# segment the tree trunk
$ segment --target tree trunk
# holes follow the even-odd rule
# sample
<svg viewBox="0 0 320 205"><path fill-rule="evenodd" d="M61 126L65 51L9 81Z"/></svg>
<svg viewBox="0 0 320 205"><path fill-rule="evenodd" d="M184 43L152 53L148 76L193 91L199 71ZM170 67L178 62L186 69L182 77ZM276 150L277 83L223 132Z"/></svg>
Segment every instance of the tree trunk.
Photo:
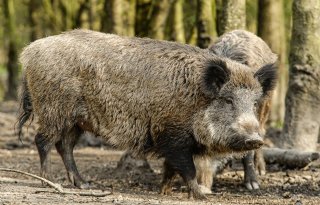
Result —
<svg viewBox="0 0 320 205"><path fill-rule="evenodd" d="M215 21L215 17L214 19L212 9L215 3L211 0L197 0L197 33L198 31L197 38L197 45L201 48L207 48L211 43L216 36Z"/></svg>
<svg viewBox="0 0 320 205"><path fill-rule="evenodd" d="M266 163L271 164L279 164L286 167L287 168L294 169L299 168L303 168L310 164L311 162L316 160L320 158L320 153L316 152L309 152L301 151L290 149L269 148L263 148L263 153Z"/></svg>
<svg viewBox="0 0 320 205"><path fill-rule="evenodd" d="M7 54L7 65L6 65L8 73L8 82L7 80L8 85L7 90L5 94L5 100L13 100L17 98L18 75L19 73L18 59L17 42L17 37L15 29L16 28L15 21L14 1L12 0L3 0L3 9L5 20L4 28L9 42L8 41Z"/></svg>
<svg viewBox="0 0 320 205"><path fill-rule="evenodd" d="M39 15L39 11L41 4L41 2L37 0L30 0L28 6L28 10L30 29L31 29L30 34L30 41L32 42L39 38L43 36L42 32L41 31L41 23L40 21L41 19Z"/></svg>
<svg viewBox="0 0 320 205"><path fill-rule="evenodd" d="M150 38L157 39L164 39L165 35L165 27L167 19L173 0L165 0L159 1L153 0L152 3L152 9L151 16L149 20L148 31L148 35Z"/></svg>
<svg viewBox="0 0 320 205"><path fill-rule="evenodd" d="M88 11L89 9L88 0L83 0L85 1L79 1L79 8L75 14L74 17L73 24L73 28L79 28L83 27L83 13L84 15L85 11Z"/></svg>
<svg viewBox="0 0 320 205"><path fill-rule="evenodd" d="M45 26L50 29L50 34L57 34L61 31L62 25L63 24L59 10L59 1L42 0L44 11L46 14L45 16L47 25Z"/></svg>
<svg viewBox="0 0 320 205"><path fill-rule="evenodd" d="M124 35L129 36L135 36L135 28L136 4L136 0L124 0L123 5L124 3L123 16L124 34Z"/></svg>
<svg viewBox="0 0 320 205"><path fill-rule="evenodd" d="M173 6L173 34L174 40L178 42L185 43L186 39L185 40L185 35L183 19L183 8L184 0L176 0Z"/></svg>
<svg viewBox="0 0 320 205"><path fill-rule="evenodd" d="M148 35L148 18L151 14L150 13L152 5L152 1L150 0L137 0L136 5L135 28L135 35L139 36L140 37L144 37Z"/></svg>
<svg viewBox="0 0 320 205"><path fill-rule="evenodd" d="M316 149L318 140L320 123L320 108L319 104L320 100L320 43L319 35L320 31L320 1L300 0L295 0L293 3L293 22L290 57L290 62L289 85L285 104L286 102L285 123L281 137L282 141L280 142L283 148L292 148L305 151L315 151Z"/></svg>
<svg viewBox="0 0 320 205"><path fill-rule="evenodd" d="M256 0L246 0L246 30L250 31L251 32L256 34L257 33L258 15L258 1Z"/></svg>
<svg viewBox="0 0 320 205"><path fill-rule="evenodd" d="M220 17L219 21L219 35L221 35L224 33L237 29L245 29L246 27L246 1L244 0L223 0L222 3L222 8Z"/></svg>
<svg viewBox="0 0 320 205"><path fill-rule="evenodd" d="M124 10L123 9L123 4L124 6L123 0L105 0L104 7L104 11L106 14L103 19L102 24L102 31L109 33L113 33L121 35L123 35L125 34L124 30L123 15Z"/></svg>
<svg viewBox="0 0 320 205"><path fill-rule="evenodd" d="M285 27L284 20L284 15L283 0L259 0L258 21L258 34L270 47L272 51L278 54L279 58L278 69L279 78L277 86L273 94L272 99L272 106L270 116L270 120L273 126L281 125L283 123L285 103L284 102L288 78L288 73L286 65L286 39L284 27Z"/></svg>

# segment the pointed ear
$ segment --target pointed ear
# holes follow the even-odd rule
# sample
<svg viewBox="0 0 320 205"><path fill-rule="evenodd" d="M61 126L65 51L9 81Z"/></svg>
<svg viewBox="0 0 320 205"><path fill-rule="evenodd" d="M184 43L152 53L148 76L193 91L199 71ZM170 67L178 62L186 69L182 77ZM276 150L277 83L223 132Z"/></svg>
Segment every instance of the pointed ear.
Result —
<svg viewBox="0 0 320 205"><path fill-rule="evenodd" d="M226 63L224 61L220 60L209 60L211 61L207 62L204 68L202 75L202 89L205 94L209 96L211 96L217 93L218 93L221 88L230 78L231 72L227 67Z"/></svg>
<svg viewBox="0 0 320 205"><path fill-rule="evenodd" d="M275 64L267 64L258 70L254 75L255 78L257 78L261 85L263 90L263 95L266 95L267 93L267 92L271 91L275 88L277 80L278 75L277 74L277 68Z"/></svg>

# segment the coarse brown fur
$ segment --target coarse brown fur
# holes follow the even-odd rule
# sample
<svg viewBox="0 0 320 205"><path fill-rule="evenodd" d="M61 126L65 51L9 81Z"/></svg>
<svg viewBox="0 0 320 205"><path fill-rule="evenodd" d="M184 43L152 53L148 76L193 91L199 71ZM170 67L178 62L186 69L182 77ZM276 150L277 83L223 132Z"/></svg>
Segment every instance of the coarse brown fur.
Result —
<svg viewBox="0 0 320 205"><path fill-rule="evenodd" d="M165 158L168 165L184 178L195 197L200 198L204 197L196 181L193 155L211 155L250 150L262 146L256 125L250 123L255 120L253 111L254 102L262 97L274 85L265 83L275 79L273 66L267 66L253 74L248 67L224 58L219 58L207 50L177 43L141 38L130 38L84 30L75 30L35 41L25 48L20 58L24 71L24 75L33 113L38 117L39 129L35 140L39 152L43 175L47 172L47 155L52 145L55 145L65 164L71 182L81 188L82 182L73 158L72 150L77 138L83 131L88 130L106 139L109 143L121 148L129 149L139 154L150 154ZM232 129L227 127L234 119L224 119L219 113L223 106L230 103L225 94L234 96L235 103L247 104L247 108L243 106L231 108L230 115L236 116L249 110L251 117L249 121L233 122ZM219 127L214 137L205 130L206 125ZM20 129L25 121L20 119ZM221 123L228 123L220 128ZM237 97L245 95L244 99Z"/></svg>

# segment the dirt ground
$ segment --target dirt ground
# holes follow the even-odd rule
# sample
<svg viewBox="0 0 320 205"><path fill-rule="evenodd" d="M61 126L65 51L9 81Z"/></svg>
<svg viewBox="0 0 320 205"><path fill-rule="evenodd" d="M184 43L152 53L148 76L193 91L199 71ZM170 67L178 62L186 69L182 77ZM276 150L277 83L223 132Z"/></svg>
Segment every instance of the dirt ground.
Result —
<svg viewBox="0 0 320 205"><path fill-rule="evenodd" d="M93 146L78 146L75 150L75 156L80 172L85 179L90 182L91 190L95 192L108 191L114 191L110 196L99 197L72 195L64 195L57 193L54 189L43 185L39 180L19 174L14 173L0 172L0 205L33 204L124 204L221 204L292 204L296 205L307 204L320 204L320 162L318 161L301 170L284 170L275 165L269 165L267 175L259 177L261 189L257 191L248 191L242 186L243 172L239 166L234 165L235 169L227 169L215 179L212 195L208 196L209 201L197 201L187 198L187 188L180 178L175 182L173 194L169 196L163 196L158 194L161 177L161 166L162 160L150 159L151 170L142 166L134 169L120 170L116 168L123 151L115 150L105 145L93 147L95 143L88 143ZM16 118L17 103L12 102L0 104L0 167L16 169L35 174L39 174L39 158L33 140L35 125L31 125L22 140L23 145L13 131ZM65 190L77 192L81 191L70 186L67 177L62 161L56 152L52 150L51 161L51 176L53 182L62 184Z"/></svg>

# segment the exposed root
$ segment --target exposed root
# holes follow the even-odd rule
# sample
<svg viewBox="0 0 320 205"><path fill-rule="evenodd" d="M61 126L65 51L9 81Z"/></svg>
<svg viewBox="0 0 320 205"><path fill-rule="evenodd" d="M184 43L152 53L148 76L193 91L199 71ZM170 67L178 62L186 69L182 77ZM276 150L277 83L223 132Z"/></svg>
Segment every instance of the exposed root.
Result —
<svg viewBox="0 0 320 205"><path fill-rule="evenodd" d="M96 193L91 191L89 192L80 192L68 191L64 190L62 186L60 184L54 183L46 179L30 173L18 170L5 168L0 168L0 171L11 172L13 172L23 174L40 180L43 182L47 183L50 187L54 188L55 190L61 194L69 194L82 196L86 196L103 197L112 194L112 192L110 192ZM47 192L45 191L38 191L37 193L43 192Z"/></svg>

